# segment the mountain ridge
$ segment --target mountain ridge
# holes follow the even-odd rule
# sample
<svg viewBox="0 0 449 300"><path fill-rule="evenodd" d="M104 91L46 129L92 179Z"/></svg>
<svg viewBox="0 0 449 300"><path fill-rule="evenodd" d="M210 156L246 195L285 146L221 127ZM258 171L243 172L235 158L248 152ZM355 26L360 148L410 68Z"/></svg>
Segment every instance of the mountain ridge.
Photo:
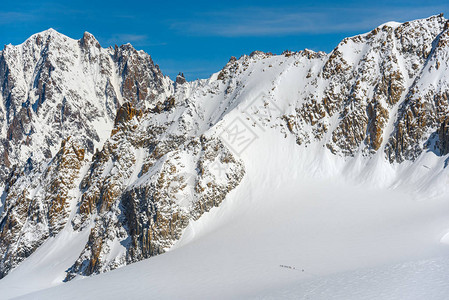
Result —
<svg viewBox="0 0 449 300"><path fill-rule="evenodd" d="M6 46L0 55L1 104L0 108L2 163L0 176L3 210L0 219L0 250L2 254L0 277L4 276L45 242L63 231L78 233L90 232L83 249L71 265L66 266L66 280L108 271L167 251L179 240L188 224L222 203L244 178L246 167L240 156L247 149L232 136L232 132L245 130L244 141L251 143L270 130L295 141L304 151L317 145L335 156L356 160L359 156L374 160L379 159L395 166L417 160L428 152L443 159L448 153L449 76L445 75L448 69L449 41L448 21L441 15L399 24L384 24L367 33L344 39L330 54L306 50L275 55L258 51L229 60L222 70L203 80L174 82L164 75L148 54L135 50L130 44L103 49L93 35L86 32L80 40L73 40L51 29L34 35L18 46ZM437 161L434 172L445 173L445 165Z"/></svg>

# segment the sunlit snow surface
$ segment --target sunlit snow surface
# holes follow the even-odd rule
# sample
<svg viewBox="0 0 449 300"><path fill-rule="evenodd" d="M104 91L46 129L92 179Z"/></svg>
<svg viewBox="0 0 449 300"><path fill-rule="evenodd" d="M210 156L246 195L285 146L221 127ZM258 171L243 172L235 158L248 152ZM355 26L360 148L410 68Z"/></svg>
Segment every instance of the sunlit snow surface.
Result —
<svg viewBox="0 0 449 300"><path fill-rule="evenodd" d="M406 182L421 172L433 172L425 168L419 169L409 166L392 167L385 162L376 164L338 159L324 150L298 147L291 138L286 138L272 131L260 132L259 137L242 156L248 171L244 179L223 204L189 225L180 241L168 253L103 274L63 284L59 283L64 273L62 260L71 258L85 237L66 238L67 232L48 242L0 282L3 297L24 294L52 285L59 286L25 295L25 299L106 299L155 298L159 299L240 298L360 299L445 299L449 292L449 246L439 242L449 228L449 199L443 190L429 197L427 191L419 192ZM373 187L373 181L383 174L388 178L382 187ZM421 159L436 160L433 154L425 154ZM403 181L398 188L392 189L399 179ZM351 165L364 165L363 168L347 167Z"/></svg>

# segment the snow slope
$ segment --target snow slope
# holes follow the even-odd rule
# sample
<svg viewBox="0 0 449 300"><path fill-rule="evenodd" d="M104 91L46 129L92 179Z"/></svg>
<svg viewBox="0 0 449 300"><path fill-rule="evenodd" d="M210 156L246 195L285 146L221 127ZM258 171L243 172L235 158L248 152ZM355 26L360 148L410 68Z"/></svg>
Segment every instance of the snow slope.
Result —
<svg viewBox="0 0 449 300"><path fill-rule="evenodd" d="M165 254L100 275L74 281L26 295L24 299L132 298L136 299L149 297L161 299L252 298L353 299L415 299L443 299L449 290L449 283L447 274L449 247L439 241L449 228L449 201L446 192L434 198L410 188L373 187L366 184L356 184L344 167L345 163L323 151L305 151L296 145L293 138L284 138L270 130L256 132L262 136L242 155L247 169L247 176L219 208L215 208L195 222L191 222L180 241ZM58 265L42 270L41 264L48 265L43 259L46 248L32 256L0 282L0 288L6 298L32 292L38 287L33 276L52 282L42 283L41 288L53 283ZM61 257L66 250L62 243L53 243L53 258ZM389 166L386 161L371 168L372 173L384 173ZM390 171L395 174L413 174L413 170L404 168ZM333 167L326 173L320 171L320 164ZM259 165L265 165L262 173ZM371 176L365 175L368 182Z"/></svg>

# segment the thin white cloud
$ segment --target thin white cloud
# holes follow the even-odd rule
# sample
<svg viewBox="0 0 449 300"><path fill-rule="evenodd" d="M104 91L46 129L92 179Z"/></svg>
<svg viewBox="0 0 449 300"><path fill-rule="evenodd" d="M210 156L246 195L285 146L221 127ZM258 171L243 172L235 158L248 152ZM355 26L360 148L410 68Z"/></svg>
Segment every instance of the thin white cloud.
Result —
<svg viewBox="0 0 449 300"><path fill-rule="evenodd" d="M310 8L304 9L291 7L277 8L250 7L237 9L233 9L217 12L211 12L198 14L195 19L172 22L171 28L187 34L198 35L231 37L246 36L269 36L312 33L310 34L368 30L382 23L393 20L402 21L426 17L449 9L449 5L412 8L399 7L395 8L363 8L358 7L350 8L329 7L325 8Z"/></svg>
<svg viewBox="0 0 449 300"><path fill-rule="evenodd" d="M148 36L146 35L128 34L120 34L116 35L116 38L122 41L127 41L131 42L147 40Z"/></svg>
<svg viewBox="0 0 449 300"><path fill-rule="evenodd" d="M11 12L1 12L0 10L0 24L7 24L21 22L29 20L35 19L35 15L28 13L9 11Z"/></svg>

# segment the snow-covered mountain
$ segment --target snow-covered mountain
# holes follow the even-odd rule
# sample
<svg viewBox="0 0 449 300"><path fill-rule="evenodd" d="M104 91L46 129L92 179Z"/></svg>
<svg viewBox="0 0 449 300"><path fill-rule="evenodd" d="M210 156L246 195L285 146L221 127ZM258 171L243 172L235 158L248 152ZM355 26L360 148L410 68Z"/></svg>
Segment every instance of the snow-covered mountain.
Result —
<svg viewBox="0 0 449 300"><path fill-rule="evenodd" d="M233 243L232 234L217 225L228 226L235 217L240 226L254 228L256 245L262 246L260 228L284 228L284 224L300 225L292 214L286 213L285 221L279 208L308 209L291 199L294 194L303 193L307 186L299 181L336 179L377 189L393 202L403 191L429 199L447 196L447 155L449 151L449 21L440 15L404 23L386 23L368 33L344 39L330 54L307 50L274 55L257 51L237 59L232 57L223 69L207 79L187 82L181 74L174 82L162 74L149 55L128 45L104 49L88 32L79 40L73 40L51 29L34 35L19 46L7 45L0 53L0 118L1 138L0 191L2 203L0 221L0 281L0 288L52 267L40 284L29 287L28 292L84 276L101 273L175 249L181 254L197 231L215 230L226 242ZM382 211L387 219L399 216L406 220L420 210L405 200L397 200L399 204L410 205L410 210L398 215L398 208ZM244 220L252 220L258 212L269 218L269 210L278 222L251 227ZM439 216L435 226L449 228L449 214ZM447 201L441 201L421 210L427 212L446 207ZM345 189L348 199L356 199L351 194L364 195L359 190ZM352 201L340 196L342 206L350 209ZM227 221L213 223L212 215ZM375 199L374 192L367 192L366 198ZM294 234L307 235L306 231L294 230ZM220 211L234 217L220 218ZM11 291L10 295L20 295L26 292ZM241 206L231 204L237 198ZM424 226L428 232L437 228ZM369 204L374 212L379 207ZM240 235L235 232L237 246Z"/></svg>

